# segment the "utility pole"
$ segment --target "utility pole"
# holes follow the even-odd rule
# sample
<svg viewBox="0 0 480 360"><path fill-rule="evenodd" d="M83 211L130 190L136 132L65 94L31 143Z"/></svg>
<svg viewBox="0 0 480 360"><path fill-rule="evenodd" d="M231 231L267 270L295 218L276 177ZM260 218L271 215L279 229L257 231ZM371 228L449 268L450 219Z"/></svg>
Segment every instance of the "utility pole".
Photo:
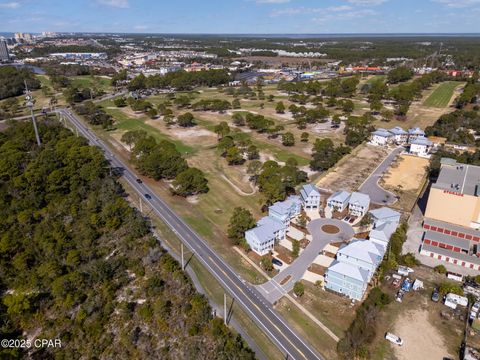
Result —
<svg viewBox="0 0 480 360"><path fill-rule="evenodd" d="M33 125L38 146L41 146L41 142L37 126L36 121L33 110L33 104L32 99L33 99L29 90L27 84L26 80L24 80L26 105L30 109L32 120Z"/></svg>
<svg viewBox="0 0 480 360"><path fill-rule="evenodd" d="M182 272L185 268L184 261L184 247L182 242L181 245L181 262Z"/></svg>
<svg viewBox="0 0 480 360"><path fill-rule="evenodd" d="M224 295L224 324L227 325L227 297L225 292Z"/></svg>

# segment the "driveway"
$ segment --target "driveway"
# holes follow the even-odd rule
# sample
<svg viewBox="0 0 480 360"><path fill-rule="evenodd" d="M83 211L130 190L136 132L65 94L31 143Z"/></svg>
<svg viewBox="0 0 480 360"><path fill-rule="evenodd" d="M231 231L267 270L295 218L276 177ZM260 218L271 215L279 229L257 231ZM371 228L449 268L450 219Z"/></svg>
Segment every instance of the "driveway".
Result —
<svg viewBox="0 0 480 360"><path fill-rule="evenodd" d="M295 261L287 268L278 274L269 281L261 285L257 285L256 287L270 303L274 303L287 293L292 290L295 283L300 280L307 269L326 246L328 244L332 242L339 242L351 239L354 235L354 231L350 225L340 220L323 218L311 221L307 226L308 230L312 235L312 240Z"/></svg>
<svg viewBox="0 0 480 360"><path fill-rule="evenodd" d="M383 161L370 175L359 188L359 192L361 192L369 195L372 203L383 205L390 205L394 204L397 200L395 194L384 189L378 185L378 182L384 173L390 166L397 156L404 151L404 147L400 147L393 150Z"/></svg>

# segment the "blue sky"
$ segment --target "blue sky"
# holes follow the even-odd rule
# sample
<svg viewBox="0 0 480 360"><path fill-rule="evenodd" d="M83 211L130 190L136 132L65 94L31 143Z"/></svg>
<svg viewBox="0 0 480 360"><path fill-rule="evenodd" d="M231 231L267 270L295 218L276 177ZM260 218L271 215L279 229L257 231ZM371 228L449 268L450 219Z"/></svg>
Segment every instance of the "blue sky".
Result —
<svg viewBox="0 0 480 360"><path fill-rule="evenodd" d="M478 21L480 14L480 0L172 0L0 0L0 31L7 31L39 32L43 31L118 32L197 33L415 33L480 32Z"/></svg>

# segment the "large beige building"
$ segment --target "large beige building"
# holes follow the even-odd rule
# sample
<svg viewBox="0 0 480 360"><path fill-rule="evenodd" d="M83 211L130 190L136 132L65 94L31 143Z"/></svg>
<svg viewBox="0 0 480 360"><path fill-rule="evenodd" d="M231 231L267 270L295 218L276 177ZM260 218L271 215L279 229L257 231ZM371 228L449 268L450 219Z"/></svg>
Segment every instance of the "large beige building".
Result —
<svg viewBox="0 0 480 360"><path fill-rule="evenodd" d="M431 187L425 217L431 219L447 222L453 224L476 229L480 229L480 167L458 163L455 160L443 158L440 173L437 181Z"/></svg>
<svg viewBox="0 0 480 360"><path fill-rule="evenodd" d="M427 205L423 227L425 231L420 253L431 257L480 271L480 167L458 163L454 159L442 158L440 173L437 180L431 187Z"/></svg>

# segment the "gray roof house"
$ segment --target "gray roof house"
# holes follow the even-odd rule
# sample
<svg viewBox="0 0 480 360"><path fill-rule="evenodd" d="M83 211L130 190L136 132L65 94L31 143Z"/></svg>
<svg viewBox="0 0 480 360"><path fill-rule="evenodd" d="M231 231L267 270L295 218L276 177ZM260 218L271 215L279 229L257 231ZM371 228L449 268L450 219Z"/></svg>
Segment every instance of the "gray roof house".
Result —
<svg viewBox="0 0 480 360"><path fill-rule="evenodd" d="M302 201L299 195L291 195L284 201L275 203L269 207L269 217L270 217L282 223L286 226L289 226L291 219L300 214L301 211Z"/></svg>
<svg viewBox="0 0 480 360"><path fill-rule="evenodd" d="M393 134L387 130L382 128L379 128L371 133L371 137L370 142L375 145L386 145L391 142L393 138Z"/></svg>
<svg viewBox="0 0 480 360"><path fill-rule="evenodd" d="M343 191L338 191L333 194L328 198L327 202L327 206L331 208L332 209L339 211L343 211L347 206L351 195L349 192L345 191L341 190Z"/></svg>
<svg viewBox="0 0 480 360"><path fill-rule="evenodd" d="M396 222L385 222L378 226L374 229L370 231L369 235L369 239L374 242L381 245L386 247L388 243L390 240L391 235L395 232L398 225L398 223Z"/></svg>
<svg viewBox="0 0 480 360"><path fill-rule="evenodd" d="M401 214L398 212L391 209L387 207L384 207L376 209L369 211L372 216L374 227L377 227L384 223L389 222L394 222L399 223L400 221Z"/></svg>
<svg viewBox="0 0 480 360"><path fill-rule="evenodd" d="M349 202L349 213L352 215L357 216L361 216L365 215L369 208L370 203L370 199L369 195L358 192L353 192L350 197Z"/></svg>
<svg viewBox="0 0 480 360"><path fill-rule="evenodd" d="M257 253L262 256L267 254L273 249L275 242L284 238L285 236L286 227L282 223L275 220L269 217L264 217L258 221L256 227L245 232L245 238L251 249Z"/></svg>
<svg viewBox="0 0 480 360"><path fill-rule="evenodd" d="M395 142L398 144L403 144L407 142L408 138L408 132L406 131L401 127L399 126L397 126L389 130L393 135L394 137Z"/></svg>
<svg viewBox="0 0 480 360"><path fill-rule="evenodd" d="M410 128L408 131L408 142L410 143L414 140L421 137L425 137L425 132L421 129L418 127L414 127L416 128Z"/></svg>
<svg viewBox="0 0 480 360"><path fill-rule="evenodd" d="M320 206L320 193L318 189L315 185L309 184L305 185L304 185L300 191L300 195L303 203L304 208L319 208Z"/></svg>

